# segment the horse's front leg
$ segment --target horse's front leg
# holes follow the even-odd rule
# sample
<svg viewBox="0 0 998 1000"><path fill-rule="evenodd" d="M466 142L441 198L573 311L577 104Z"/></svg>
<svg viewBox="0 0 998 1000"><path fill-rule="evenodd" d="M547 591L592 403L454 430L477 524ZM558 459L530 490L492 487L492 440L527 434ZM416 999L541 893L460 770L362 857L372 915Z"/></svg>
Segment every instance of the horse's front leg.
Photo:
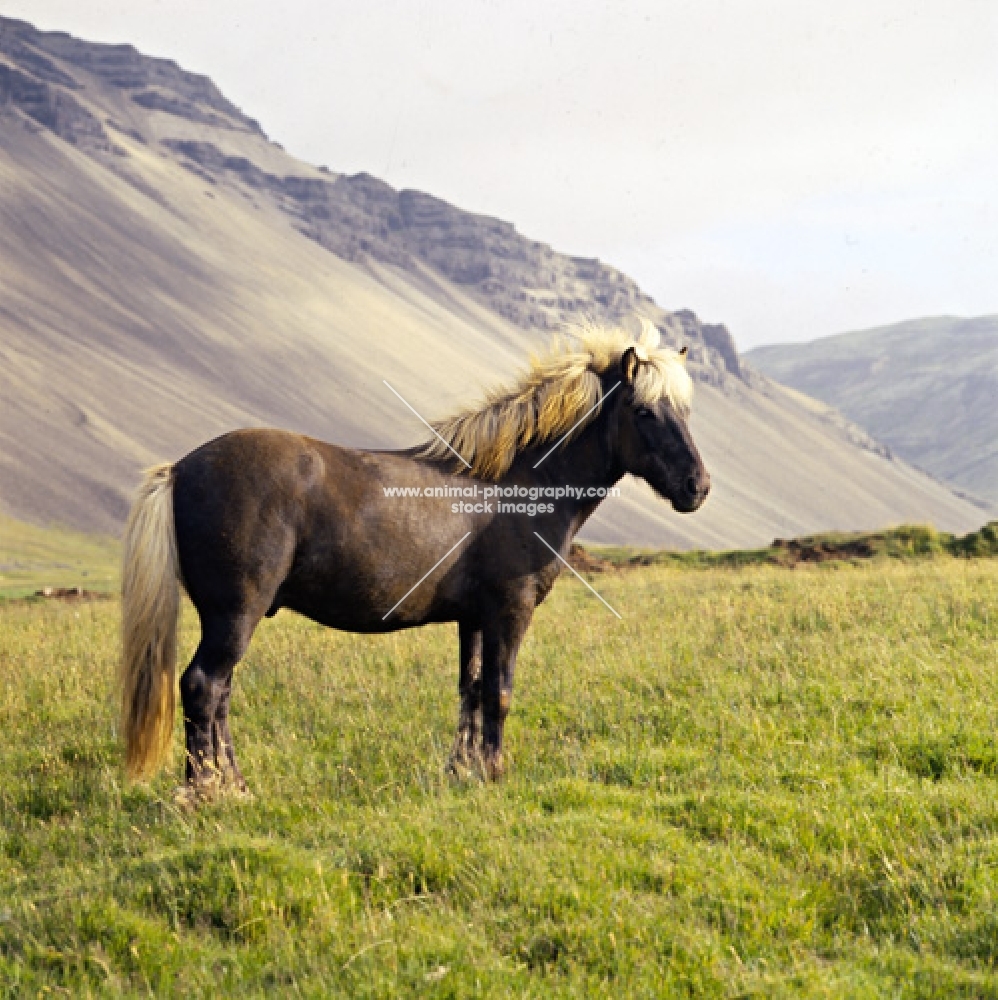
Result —
<svg viewBox="0 0 998 1000"><path fill-rule="evenodd" d="M499 780L504 772L503 744L504 726L511 704L516 657L523 637L530 622L533 606L504 609L483 625L482 678L482 708L483 712L482 755L483 772L487 780Z"/></svg>
<svg viewBox="0 0 998 1000"><path fill-rule="evenodd" d="M482 696L481 668L482 664L482 631L462 621L459 626L460 661L459 690L461 703L458 727L449 762L450 769L458 775L477 765L481 758Z"/></svg>

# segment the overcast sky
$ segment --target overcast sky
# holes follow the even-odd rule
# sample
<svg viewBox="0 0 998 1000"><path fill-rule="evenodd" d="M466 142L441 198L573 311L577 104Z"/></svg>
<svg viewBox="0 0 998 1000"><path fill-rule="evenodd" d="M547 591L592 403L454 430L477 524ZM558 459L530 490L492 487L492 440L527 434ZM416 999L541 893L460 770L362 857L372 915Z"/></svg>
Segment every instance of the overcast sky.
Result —
<svg viewBox="0 0 998 1000"><path fill-rule="evenodd" d="M470 210L500 216L561 251L601 257L630 273L666 308L690 307L707 321L727 323L740 346L813 337L925 315L998 313L998 3L993 0L838 0L831 4L797 0L642 0L634 3L545 0L430 0L344 3L318 0L2 0L1 13L93 40L126 42L212 77L227 95L295 156L345 172L367 171L397 186L420 188Z"/></svg>

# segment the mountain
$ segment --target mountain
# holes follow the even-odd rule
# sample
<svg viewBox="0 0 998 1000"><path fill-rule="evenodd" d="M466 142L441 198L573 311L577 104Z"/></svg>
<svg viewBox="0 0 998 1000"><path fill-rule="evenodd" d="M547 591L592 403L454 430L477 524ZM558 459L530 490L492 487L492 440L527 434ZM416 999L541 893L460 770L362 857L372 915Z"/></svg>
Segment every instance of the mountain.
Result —
<svg viewBox="0 0 998 1000"><path fill-rule="evenodd" d="M752 365L779 381L835 407L905 459L958 488L998 504L998 315L970 319L945 317L919 319L873 329L827 337L807 343L766 346L747 352Z"/></svg>
<svg viewBox="0 0 998 1000"><path fill-rule="evenodd" d="M0 506L10 517L117 531L142 466L181 455L211 436L236 426L274 424L362 448L411 445L425 438L425 429L384 384L386 380L427 418L441 417L513 375L560 324L586 317L632 323L641 315L657 324L667 344L687 344L697 389L693 428L714 481L711 499L696 517L680 517L637 482L603 506L587 528L588 539L667 546L736 547L829 528L871 528L913 519L964 532L983 521L982 511L897 459L837 413L744 367L726 328L702 323L689 311L665 312L621 272L595 259L566 256L522 235L509 223L473 214L417 191L397 191L367 174L344 176L290 157L207 79L127 46L94 44L0 18L0 432Z"/></svg>

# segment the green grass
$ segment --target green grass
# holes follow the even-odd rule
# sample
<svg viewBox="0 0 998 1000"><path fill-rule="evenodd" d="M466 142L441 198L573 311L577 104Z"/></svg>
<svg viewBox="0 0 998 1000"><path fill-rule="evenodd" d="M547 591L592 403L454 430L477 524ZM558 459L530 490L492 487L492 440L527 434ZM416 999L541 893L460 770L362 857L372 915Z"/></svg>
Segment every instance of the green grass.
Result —
<svg viewBox="0 0 998 1000"><path fill-rule="evenodd" d="M120 544L110 537L91 535L62 528L44 528L0 516L0 599L24 597L44 587L76 587L99 592L106 592L117 588L119 577Z"/></svg>
<svg viewBox="0 0 998 1000"><path fill-rule="evenodd" d="M329 632L286 613L261 627L237 675L233 727L254 800L226 800L188 814L173 804L181 757L150 787L123 784L112 703L117 604L6 603L0 615L0 995L393 996L998 997L998 662L998 562L945 558L923 561L874 560L786 570L768 565L693 570L661 565L593 576L593 583L625 617L619 623L576 580L563 580L540 611L522 650L508 735L510 777L499 787L450 781L443 770L457 715L455 627L435 627L382 638ZM196 640L189 609L182 629L185 654Z"/></svg>

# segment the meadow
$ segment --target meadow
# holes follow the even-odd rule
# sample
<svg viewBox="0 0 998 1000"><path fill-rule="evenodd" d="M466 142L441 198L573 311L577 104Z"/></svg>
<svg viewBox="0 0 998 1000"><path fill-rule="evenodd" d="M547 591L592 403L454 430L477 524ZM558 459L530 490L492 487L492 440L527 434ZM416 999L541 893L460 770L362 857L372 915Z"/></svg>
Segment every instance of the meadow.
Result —
<svg viewBox="0 0 998 1000"><path fill-rule="evenodd" d="M174 798L182 765L178 735L169 771L145 787L122 781L113 692L118 602L0 601L0 996L141 996L466 997L998 997L998 560L942 556L796 566L648 563L589 577L624 619L619 622L574 579L563 579L539 611L522 651L508 733L508 778L496 786L450 779L444 768L456 720L456 626L371 638L326 631L286 612L263 624L236 677L232 727L253 798L229 798L188 812ZM193 650L196 623L188 607L183 620L183 653Z"/></svg>
<svg viewBox="0 0 998 1000"><path fill-rule="evenodd" d="M15 520L0 514L0 599L28 596L43 587L75 587L98 592L105 592L117 589L119 582L120 545L117 539L54 526L42 527Z"/></svg>

